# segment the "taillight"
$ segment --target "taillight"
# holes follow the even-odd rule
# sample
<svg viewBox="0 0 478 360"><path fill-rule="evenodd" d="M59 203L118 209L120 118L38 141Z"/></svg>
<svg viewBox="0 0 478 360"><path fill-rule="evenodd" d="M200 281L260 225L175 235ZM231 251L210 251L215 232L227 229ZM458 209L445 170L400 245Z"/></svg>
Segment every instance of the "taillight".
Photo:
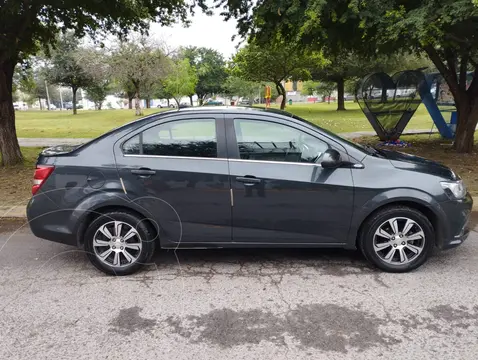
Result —
<svg viewBox="0 0 478 360"><path fill-rule="evenodd" d="M32 194L35 195L35 194L53 171L54 170L54 166L42 165L37 165L35 170L34 175L32 190Z"/></svg>

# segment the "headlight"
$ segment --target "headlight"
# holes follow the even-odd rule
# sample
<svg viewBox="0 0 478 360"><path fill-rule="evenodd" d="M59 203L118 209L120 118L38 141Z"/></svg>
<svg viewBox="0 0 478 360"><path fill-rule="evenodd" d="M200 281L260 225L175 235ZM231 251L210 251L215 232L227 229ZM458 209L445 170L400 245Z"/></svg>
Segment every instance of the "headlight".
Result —
<svg viewBox="0 0 478 360"><path fill-rule="evenodd" d="M459 181L442 181L441 184L442 187L450 198L453 199L461 199L465 197L467 192L466 186L465 185L462 180L457 180Z"/></svg>

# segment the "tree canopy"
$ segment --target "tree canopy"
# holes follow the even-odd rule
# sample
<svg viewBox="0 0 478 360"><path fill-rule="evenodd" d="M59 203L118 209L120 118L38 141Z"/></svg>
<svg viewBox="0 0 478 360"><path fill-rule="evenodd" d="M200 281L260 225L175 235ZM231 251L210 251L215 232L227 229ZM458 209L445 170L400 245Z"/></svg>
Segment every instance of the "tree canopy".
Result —
<svg viewBox="0 0 478 360"><path fill-rule="evenodd" d="M168 25L178 20L186 22L188 13L196 6L206 9L203 0L189 4L182 0L104 0L100 1L92 0L85 0L80 2L69 0L30 0L26 1L10 0L3 0L0 10L0 65L0 152L3 164L13 165L22 161L22 157L16 136L15 121L15 116L12 99L13 93L13 75L16 64L25 61L30 55L36 54L42 46L48 50L48 46L54 43L58 33L72 30L78 38L86 34L95 35L99 33L110 33L124 37L129 31L143 31L147 29L150 22L156 22L162 25Z"/></svg>
<svg viewBox="0 0 478 360"><path fill-rule="evenodd" d="M374 56L378 53L392 54L398 51L413 52L424 51L445 79L454 97L458 114L455 148L460 152L470 152L473 146L473 138L478 119L478 7L475 0L424 0L418 1L396 0L370 0L366 1L348 0L325 1L321 0L309 0L298 2L294 0L263 0L257 3L252 1L229 2L230 15L238 18L238 28L242 36L250 36L256 41L266 44L270 38L279 36L286 41L298 42L314 50L322 50L327 57L331 54L336 55L345 50L358 52L365 55ZM467 84L466 74L470 69L474 74L474 79L471 84Z"/></svg>
<svg viewBox="0 0 478 360"><path fill-rule="evenodd" d="M276 40L261 46L254 42L252 42L240 49L233 59L232 70L233 74L249 81L262 82L272 82L276 87L278 94L282 96L281 109L285 109L286 96L286 92L282 82L289 80L306 80L310 78L310 73L309 69L314 65L320 63L322 60L321 56L305 51L301 46L294 43L288 43L280 40Z"/></svg>
<svg viewBox="0 0 478 360"><path fill-rule="evenodd" d="M171 62L157 44L153 43L147 37L142 37L126 42L121 42L113 53L111 59L111 65L112 73L117 80L126 90L133 89L135 94L135 100L136 115L141 115L142 113L140 102L141 93L151 94L156 83L166 77L171 67Z"/></svg>
<svg viewBox="0 0 478 360"><path fill-rule="evenodd" d="M190 65L190 60L186 58L181 60L179 59L175 61L171 67L171 70L168 76L163 80L164 88L164 92L171 95L175 100L179 108L181 97L186 96L190 96L194 94L198 79L195 68Z"/></svg>
<svg viewBox="0 0 478 360"><path fill-rule="evenodd" d="M195 88L195 92L198 96L199 104L202 104L206 97L215 94L220 93L223 89L223 85L227 77L224 58L219 52L213 49L202 47L185 47L180 50L181 57L189 59L190 63L196 70L198 81Z"/></svg>

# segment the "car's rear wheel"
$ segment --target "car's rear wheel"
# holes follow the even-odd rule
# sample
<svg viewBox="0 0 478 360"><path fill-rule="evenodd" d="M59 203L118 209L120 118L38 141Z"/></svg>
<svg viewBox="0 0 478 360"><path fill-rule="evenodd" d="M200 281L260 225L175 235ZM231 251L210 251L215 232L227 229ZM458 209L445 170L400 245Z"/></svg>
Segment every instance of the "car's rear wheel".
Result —
<svg viewBox="0 0 478 360"><path fill-rule="evenodd" d="M125 212L111 212L102 215L93 221L88 227L85 234L85 248L87 252L87 256L94 266L108 274L115 275L126 275L131 274L137 271L150 261L155 249L154 231L145 220L133 214Z"/></svg>
<svg viewBox="0 0 478 360"><path fill-rule="evenodd" d="M415 209L403 206L394 206L380 210L369 218L363 225L359 240L359 246L367 260L382 270L390 272L406 272L417 268L422 265L426 261L432 250L435 242L435 236L434 229L428 218L422 213Z"/></svg>

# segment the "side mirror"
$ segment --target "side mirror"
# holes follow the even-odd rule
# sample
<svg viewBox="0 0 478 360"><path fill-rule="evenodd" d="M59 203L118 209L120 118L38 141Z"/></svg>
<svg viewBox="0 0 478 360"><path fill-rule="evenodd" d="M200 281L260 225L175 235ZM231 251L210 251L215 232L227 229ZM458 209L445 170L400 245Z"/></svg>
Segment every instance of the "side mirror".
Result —
<svg viewBox="0 0 478 360"><path fill-rule="evenodd" d="M321 167L328 169L333 168L337 168L342 163L340 154L337 150L333 149L329 149L324 152L321 163Z"/></svg>

